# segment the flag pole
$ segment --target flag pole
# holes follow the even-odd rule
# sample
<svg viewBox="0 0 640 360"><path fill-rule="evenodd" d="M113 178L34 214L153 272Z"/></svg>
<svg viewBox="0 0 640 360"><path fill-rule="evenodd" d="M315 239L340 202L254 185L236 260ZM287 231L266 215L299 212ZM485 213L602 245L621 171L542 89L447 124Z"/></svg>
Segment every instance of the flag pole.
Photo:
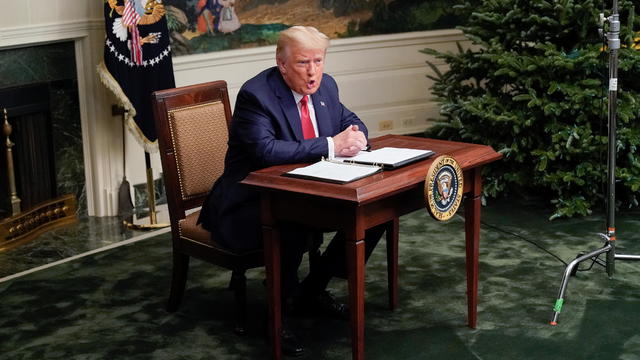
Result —
<svg viewBox="0 0 640 360"><path fill-rule="evenodd" d="M157 216L155 194L155 189L153 175L153 170L151 165L151 161L149 153L145 151L145 161L147 185L147 200L149 211L149 223L126 223L127 228L134 230L153 230L163 228L171 225L168 223L157 223Z"/></svg>
<svg viewBox="0 0 640 360"><path fill-rule="evenodd" d="M151 165L151 161L149 153L145 151L145 161L147 185L147 200L149 211L149 223L126 223L127 228L134 230L153 230L163 228L171 225L168 223L157 223L157 215L155 195L155 189L153 175L153 170Z"/></svg>

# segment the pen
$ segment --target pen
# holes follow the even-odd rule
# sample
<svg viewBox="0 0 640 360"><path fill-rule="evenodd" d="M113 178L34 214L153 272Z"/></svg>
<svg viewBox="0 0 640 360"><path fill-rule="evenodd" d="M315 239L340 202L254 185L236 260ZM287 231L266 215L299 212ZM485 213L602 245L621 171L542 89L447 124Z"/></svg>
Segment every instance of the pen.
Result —
<svg viewBox="0 0 640 360"><path fill-rule="evenodd" d="M367 144L365 148L361 150L364 151L371 151L371 145L369 144Z"/></svg>

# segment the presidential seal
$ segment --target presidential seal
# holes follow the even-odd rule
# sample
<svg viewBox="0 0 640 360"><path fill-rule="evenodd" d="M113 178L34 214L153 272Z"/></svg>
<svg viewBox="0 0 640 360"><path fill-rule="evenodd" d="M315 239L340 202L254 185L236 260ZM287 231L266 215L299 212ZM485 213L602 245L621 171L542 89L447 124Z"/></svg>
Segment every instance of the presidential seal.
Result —
<svg viewBox="0 0 640 360"><path fill-rule="evenodd" d="M433 218L440 221L445 221L450 219L457 211L461 202L463 189L463 173L458 163L453 157L446 155L441 155L434 160L429 169L425 181L424 195L428 211Z"/></svg>

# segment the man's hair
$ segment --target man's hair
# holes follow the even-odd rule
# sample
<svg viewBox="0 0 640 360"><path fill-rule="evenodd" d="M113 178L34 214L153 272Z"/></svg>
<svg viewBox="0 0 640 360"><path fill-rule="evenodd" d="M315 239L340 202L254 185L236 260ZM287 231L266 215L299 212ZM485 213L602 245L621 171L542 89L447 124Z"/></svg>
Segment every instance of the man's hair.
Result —
<svg viewBox="0 0 640 360"><path fill-rule="evenodd" d="M294 26L280 32L277 43L276 54L276 58L282 61L288 56L288 48L293 45L297 45L309 49L319 49L326 50L329 46L329 37L318 30L314 27L308 26Z"/></svg>

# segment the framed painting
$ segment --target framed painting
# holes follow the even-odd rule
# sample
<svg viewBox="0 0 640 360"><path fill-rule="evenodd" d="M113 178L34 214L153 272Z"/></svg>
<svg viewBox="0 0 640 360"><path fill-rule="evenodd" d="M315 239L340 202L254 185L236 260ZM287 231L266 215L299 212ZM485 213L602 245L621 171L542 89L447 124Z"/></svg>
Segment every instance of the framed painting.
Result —
<svg viewBox="0 0 640 360"><path fill-rule="evenodd" d="M164 0L174 55L181 55L269 45L275 44L279 31L294 25L304 25L313 26L332 38L339 38L449 28L455 27L457 20L453 8L453 1L447 0Z"/></svg>

